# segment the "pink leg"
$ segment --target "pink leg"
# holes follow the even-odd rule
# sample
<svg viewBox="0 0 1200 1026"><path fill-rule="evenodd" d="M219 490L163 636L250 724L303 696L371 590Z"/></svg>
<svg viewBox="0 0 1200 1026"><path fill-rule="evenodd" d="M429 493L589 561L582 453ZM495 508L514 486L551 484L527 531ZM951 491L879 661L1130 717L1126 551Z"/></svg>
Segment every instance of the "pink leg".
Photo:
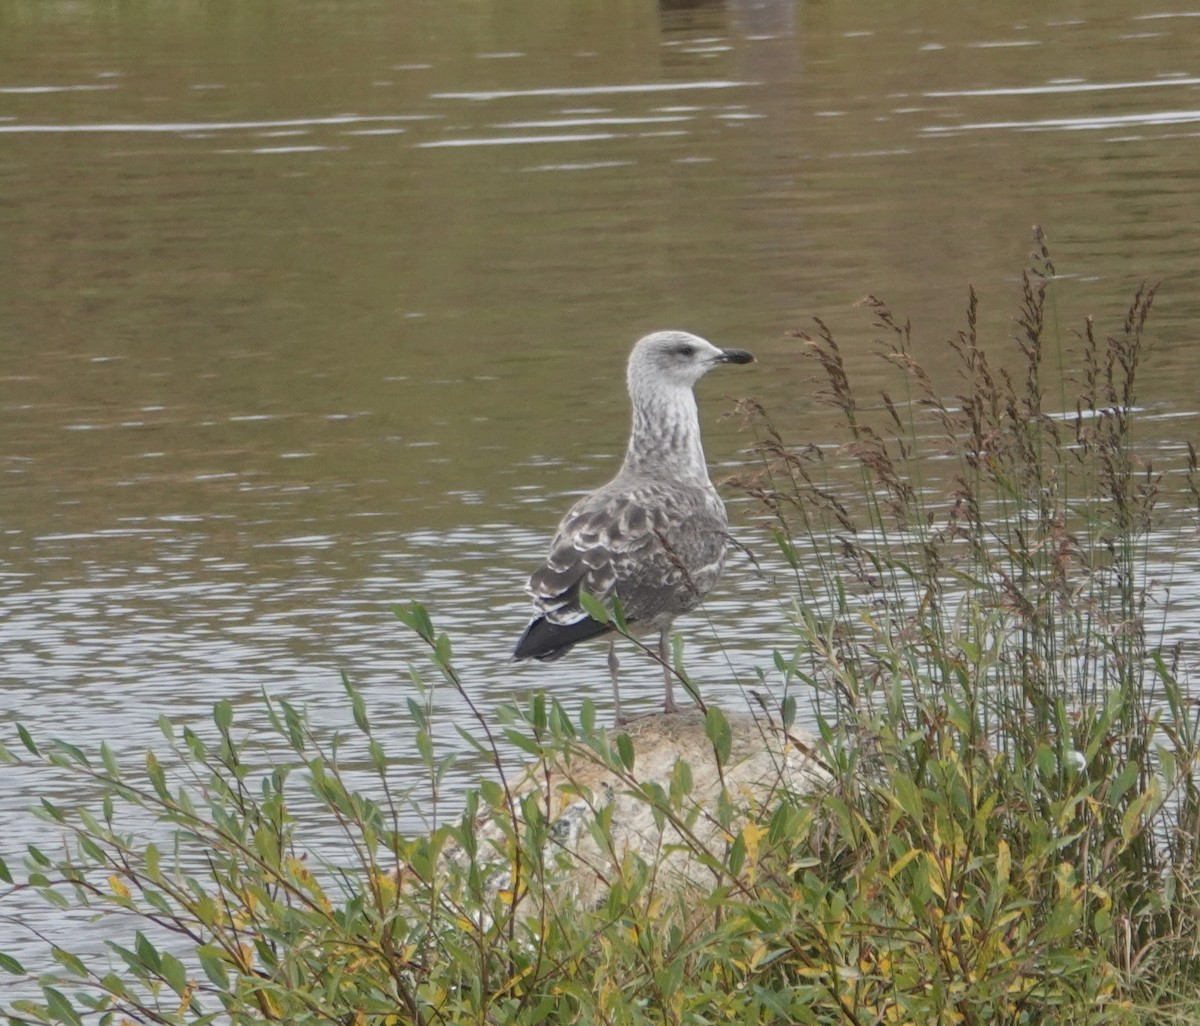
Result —
<svg viewBox="0 0 1200 1026"><path fill-rule="evenodd" d="M659 656L663 666L665 699L664 704L664 712L673 714L677 709L673 694L673 675L669 647L669 627L664 629L660 632L659 647Z"/></svg>
<svg viewBox="0 0 1200 1026"><path fill-rule="evenodd" d="M610 641L608 657L608 664L613 692L615 715L615 723L620 724L624 722L621 707L618 683L618 675L619 663L615 649L615 641Z"/></svg>

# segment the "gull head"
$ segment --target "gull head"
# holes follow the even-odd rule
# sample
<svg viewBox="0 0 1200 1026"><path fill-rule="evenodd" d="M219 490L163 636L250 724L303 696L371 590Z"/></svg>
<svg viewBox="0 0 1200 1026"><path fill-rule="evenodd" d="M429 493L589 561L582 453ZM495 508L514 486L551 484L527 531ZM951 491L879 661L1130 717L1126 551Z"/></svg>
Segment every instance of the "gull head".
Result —
<svg viewBox="0 0 1200 1026"><path fill-rule="evenodd" d="M627 376L631 392L647 387L674 387L690 389L702 376L714 367L723 364L743 364L753 362L754 357L745 350L720 348L698 336L677 329L653 332L639 340L634 347L629 359Z"/></svg>

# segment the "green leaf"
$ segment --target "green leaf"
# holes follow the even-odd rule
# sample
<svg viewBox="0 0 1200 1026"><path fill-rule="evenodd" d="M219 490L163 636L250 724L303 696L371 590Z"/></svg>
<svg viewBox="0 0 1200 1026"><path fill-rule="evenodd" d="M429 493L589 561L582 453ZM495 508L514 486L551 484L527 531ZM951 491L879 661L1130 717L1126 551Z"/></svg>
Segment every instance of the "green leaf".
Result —
<svg viewBox="0 0 1200 1026"><path fill-rule="evenodd" d="M1110 786L1105 798L1114 808L1126 792L1137 781L1140 771L1140 764L1136 761L1129 761L1124 767Z"/></svg>
<svg viewBox="0 0 1200 1026"><path fill-rule="evenodd" d="M483 780L479 782L478 788L479 794L487 804L493 808L501 808L504 804L504 791L497 782L489 780Z"/></svg>
<svg viewBox="0 0 1200 1026"><path fill-rule="evenodd" d="M419 730L416 737L417 750L421 757L424 765L428 766L432 765L434 758L434 749L431 735L425 730Z"/></svg>
<svg viewBox="0 0 1200 1026"><path fill-rule="evenodd" d="M1152 784L1149 789L1136 797L1130 802L1122 817L1121 828L1121 835L1124 846L1128 846L1132 841L1134 837L1142 833L1149 825L1149 818L1146 814L1146 810L1157 800L1157 790Z"/></svg>
<svg viewBox="0 0 1200 1026"><path fill-rule="evenodd" d="M141 892L142 896L148 904L152 906L160 912L166 917L170 918L175 915L175 910L168 900L164 896L161 892L147 888L143 885Z"/></svg>
<svg viewBox="0 0 1200 1026"><path fill-rule="evenodd" d="M14 975L25 975L26 971L21 963L14 957L0 951L0 968Z"/></svg>
<svg viewBox="0 0 1200 1026"><path fill-rule="evenodd" d="M795 722L797 710L797 703L795 697L791 695L784 696L781 706L781 715L783 728L787 730L791 729Z"/></svg>
<svg viewBox="0 0 1200 1026"><path fill-rule="evenodd" d="M627 621L622 604L618 595L614 593L612 596L612 618L618 630L623 634L628 634L628 626Z"/></svg>
<svg viewBox="0 0 1200 1026"><path fill-rule="evenodd" d="M342 676L344 685L351 700L352 712L354 721L359 730L365 734L371 733L364 699L361 693L353 687L347 674L343 671Z"/></svg>
<svg viewBox="0 0 1200 1026"><path fill-rule="evenodd" d="M11 885L13 883L13 879L4 860L0 857L0 880Z"/></svg>
<svg viewBox="0 0 1200 1026"><path fill-rule="evenodd" d="M693 776L688 762L679 757L673 766L670 784L670 796L673 807L681 806L683 798L693 790Z"/></svg>
<svg viewBox="0 0 1200 1026"><path fill-rule="evenodd" d="M744 864L746 855L746 844L743 836L740 832L735 838L730 848L727 863L731 875L736 876L739 874Z"/></svg>
<svg viewBox="0 0 1200 1026"><path fill-rule="evenodd" d="M147 776L160 799L169 800L169 792L166 782L165 774L162 768L153 752L146 752L145 757Z"/></svg>
<svg viewBox="0 0 1200 1026"><path fill-rule="evenodd" d="M599 600L587 592L580 592L578 597L580 606L589 617L599 623L607 625L610 621L609 612Z"/></svg>
<svg viewBox="0 0 1200 1026"><path fill-rule="evenodd" d="M298 753L303 753L305 749L305 715L289 703L281 699L279 704L282 711L288 740L294 750Z"/></svg>
<svg viewBox="0 0 1200 1026"><path fill-rule="evenodd" d="M526 753L536 758L541 758L543 754L542 746L535 740L524 736L518 731L514 729L508 729L504 732L507 740L516 747Z"/></svg>
<svg viewBox="0 0 1200 1026"><path fill-rule="evenodd" d="M800 560L795 547L791 540L785 535L781 529L775 528L772 532L776 544L785 560L791 569L797 569L800 565Z"/></svg>
<svg viewBox="0 0 1200 1026"><path fill-rule="evenodd" d="M897 803L907 816L917 825L924 823L926 817L924 805L919 789L912 779L902 773L895 773L892 778L892 793Z"/></svg>
<svg viewBox="0 0 1200 1026"><path fill-rule="evenodd" d="M736 811L727 787L722 786L721 790L717 798L716 818L719 825L729 831Z"/></svg>
<svg viewBox="0 0 1200 1026"><path fill-rule="evenodd" d="M456 765L458 760L456 753L450 752L437 761L434 774L434 782L440 786L446 776Z"/></svg>
<svg viewBox="0 0 1200 1026"><path fill-rule="evenodd" d="M206 895L194 901L192 910L198 920L205 926L211 928L218 918L218 907L212 897Z"/></svg>
<svg viewBox="0 0 1200 1026"><path fill-rule="evenodd" d="M442 634L437 637L434 643L434 657L439 666L445 668L449 667L452 661L452 647L450 639L448 635Z"/></svg>
<svg viewBox="0 0 1200 1026"><path fill-rule="evenodd" d="M67 950L56 946L51 946L52 957L74 975L83 978L87 978L89 974L87 969L79 958Z"/></svg>
<svg viewBox="0 0 1200 1026"><path fill-rule="evenodd" d="M99 979L100 985L111 994L124 999L130 999L130 992L124 981L116 973L108 973Z"/></svg>
<svg viewBox="0 0 1200 1026"><path fill-rule="evenodd" d="M138 962L158 975L161 970L161 959L158 951L144 934L138 931L135 938L135 949Z"/></svg>
<svg viewBox="0 0 1200 1026"><path fill-rule="evenodd" d="M21 723L17 723L16 728L19 737L22 743L29 752L36 756L40 756L40 752L27 729Z"/></svg>
<svg viewBox="0 0 1200 1026"><path fill-rule="evenodd" d="M60 739L52 739L51 744L54 748L67 754L76 763L86 768L91 768L91 764L84 752L76 746Z"/></svg>
<svg viewBox="0 0 1200 1026"><path fill-rule="evenodd" d="M42 991L47 1005L47 1009L51 1016L77 1026L82 1026L82 1021L67 998L58 990L48 985L43 984Z"/></svg>
<svg viewBox="0 0 1200 1026"><path fill-rule="evenodd" d="M229 987L229 980L226 964L220 949L213 946L200 946L196 952L202 968L210 982L220 990L227 991Z"/></svg>
<svg viewBox="0 0 1200 1026"><path fill-rule="evenodd" d="M619 757L623 765L627 771L633 771L635 762L635 754L633 744L628 734L623 733L618 735L615 740Z"/></svg>
<svg viewBox="0 0 1200 1026"><path fill-rule="evenodd" d="M575 726L567 711L557 699L553 699L550 706L549 719L550 729L556 737L574 738L576 734Z"/></svg>
<svg viewBox="0 0 1200 1026"><path fill-rule="evenodd" d="M162 974L177 995L181 995L187 990L188 982L186 970L180 961L174 956L167 952L163 952L161 956L161 968Z"/></svg>
<svg viewBox="0 0 1200 1026"><path fill-rule="evenodd" d="M580 725L582 733L586 735L590 735L594 733L596 720L596 707L594 702L590 698L585 698L582 703L580 711Z"/></svg>
<svg viewBox="0 0 1200 1026"><path fill-rule="evenodd" d="M406 703L408 711L418 729L424 730L428 730L428 718L425 709L418 703L416 699L410 696L406 699Z"/></svg>
<svg viewBox="0 0 1200 1026"><path fill-rule="evenodd" d="M51 887L40 887L37 892L43 900L59 909L66 910L71 906L66 896L55 890Z"/></svg>
<svg viewBox="0 0 1200 1026"><path fill-rule="evenodd" d="M233 713L232 706L228 699L221 699L213 705L213 719L215 724L222 733L227 733L231 727L233 720Z"/></svg>
<svg viewBox="0 0 1200 1026"><path fill-rule="evenodd" d="M86 835L82 834L78 836L78 844L81 851L96 864L103 865L107 863L107 857L103 849L94 841Z"/></svg>
<svg viewBox="0 0 1200 1026"><path fill-rule="evenodd" d="M732 745L732 732L727 720L720 708L713 706L708 708L705 719L705 733L713 746L719 765L724 765L729 757Z"/></svg>
<svg viewBox="0 0 1200 1026"><path fill-rule="evenodd" d="M42 808L51 820L60 823L66 823L66 817L63 812L46 798L40 798Z"/></svg>
<svg viewBox="0 0 1200 1026"><path fill-rule="evenodd" d="M420 603L414 602L407 607L393 606L393 613L401 622L419 635L425 642L432 642L434 637L434 630L432 622L426 609Z"/></svg>
<svg viewBox="0 0 1200 1026"><path fill-rule="evenodd" d="M161 857L160 849L154 843L148 843L145 848L144 857L147 876L152 880L156 882L161 879L160 865Z"/></svg>

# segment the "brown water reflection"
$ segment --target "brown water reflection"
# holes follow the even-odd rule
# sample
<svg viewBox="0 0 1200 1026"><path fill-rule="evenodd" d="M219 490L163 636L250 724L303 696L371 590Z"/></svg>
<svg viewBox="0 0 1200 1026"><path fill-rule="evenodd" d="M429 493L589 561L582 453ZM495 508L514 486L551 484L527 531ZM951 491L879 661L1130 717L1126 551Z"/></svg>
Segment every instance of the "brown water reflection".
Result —
<svg viewBox="0 0 1200 1026"><path fill-rule="evenodd" d="M421 653L389 617L390 603L419 598L455 637L464 675L489 704L552 685L605 701L602 651L580 651L569 664L513 668L503 660L527 613L520 586L544 546L564 497L601 481L625 442L622 366L631 340L652 327L677 326L756 351L760 364L737 382L702 387L709 458L732 469L747 441L721 414L721 387L758 393L796 440L841 441L785 331L817 314L832 324L863 387L882 381L859 297L873 291L914 317L917 354L938 373L944 338L960 326L967 282L981 289L983 331L1008 336L1030 224L1046 224L1060 274L1057 329L1064 339L1086 312L1115 328L1142 278L1164 278L1152 325L1158 343L1141 392L1163 416L1163 437L1195 437L1200 196L1200 19L1113 3L1051 3L1025 21L1004 6L749 3L606 5L277 4L119 7L0 0L0 416L0 617L4 717L87 744L106 736L131 751L153 743L158 712L199 720L220 695L248 706L263 687L308 705L320 722L347 722L336 674L343 667L363 683L378 720L405 742L406 666ZM686 633L690 666L714 690L733 697L786 639L772 587L743 562Z"/></svg>

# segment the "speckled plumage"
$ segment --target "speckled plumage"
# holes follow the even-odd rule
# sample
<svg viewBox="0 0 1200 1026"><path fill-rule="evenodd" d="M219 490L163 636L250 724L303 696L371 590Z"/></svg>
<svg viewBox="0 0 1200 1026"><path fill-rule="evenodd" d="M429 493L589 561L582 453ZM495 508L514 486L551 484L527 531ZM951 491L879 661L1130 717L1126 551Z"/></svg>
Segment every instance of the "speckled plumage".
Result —
<svg viewBox="0 0 1200 1026"><path fill-rule="evenodd" d="M557 659L580 641L612 630L589 617L578 604L581 589L608 606L616 596L632 632L659 632L668 710L673 708L670 669L665 663L666 638L673 618L694 608L714 586L722 570L727 543L727 519L723 503L708 477L692 386L706 371L721 363L747 363L753 358L739 350L722 350L687 332L669 331L648 335L635 345L629 361L627 379L633 407L633 427L623 468L611 481L578 501L561 521L546 562L530 578L528 589L534 600L535 616L517 644L513 658ZM619 718L615 655L609 654Z"/></svg>

